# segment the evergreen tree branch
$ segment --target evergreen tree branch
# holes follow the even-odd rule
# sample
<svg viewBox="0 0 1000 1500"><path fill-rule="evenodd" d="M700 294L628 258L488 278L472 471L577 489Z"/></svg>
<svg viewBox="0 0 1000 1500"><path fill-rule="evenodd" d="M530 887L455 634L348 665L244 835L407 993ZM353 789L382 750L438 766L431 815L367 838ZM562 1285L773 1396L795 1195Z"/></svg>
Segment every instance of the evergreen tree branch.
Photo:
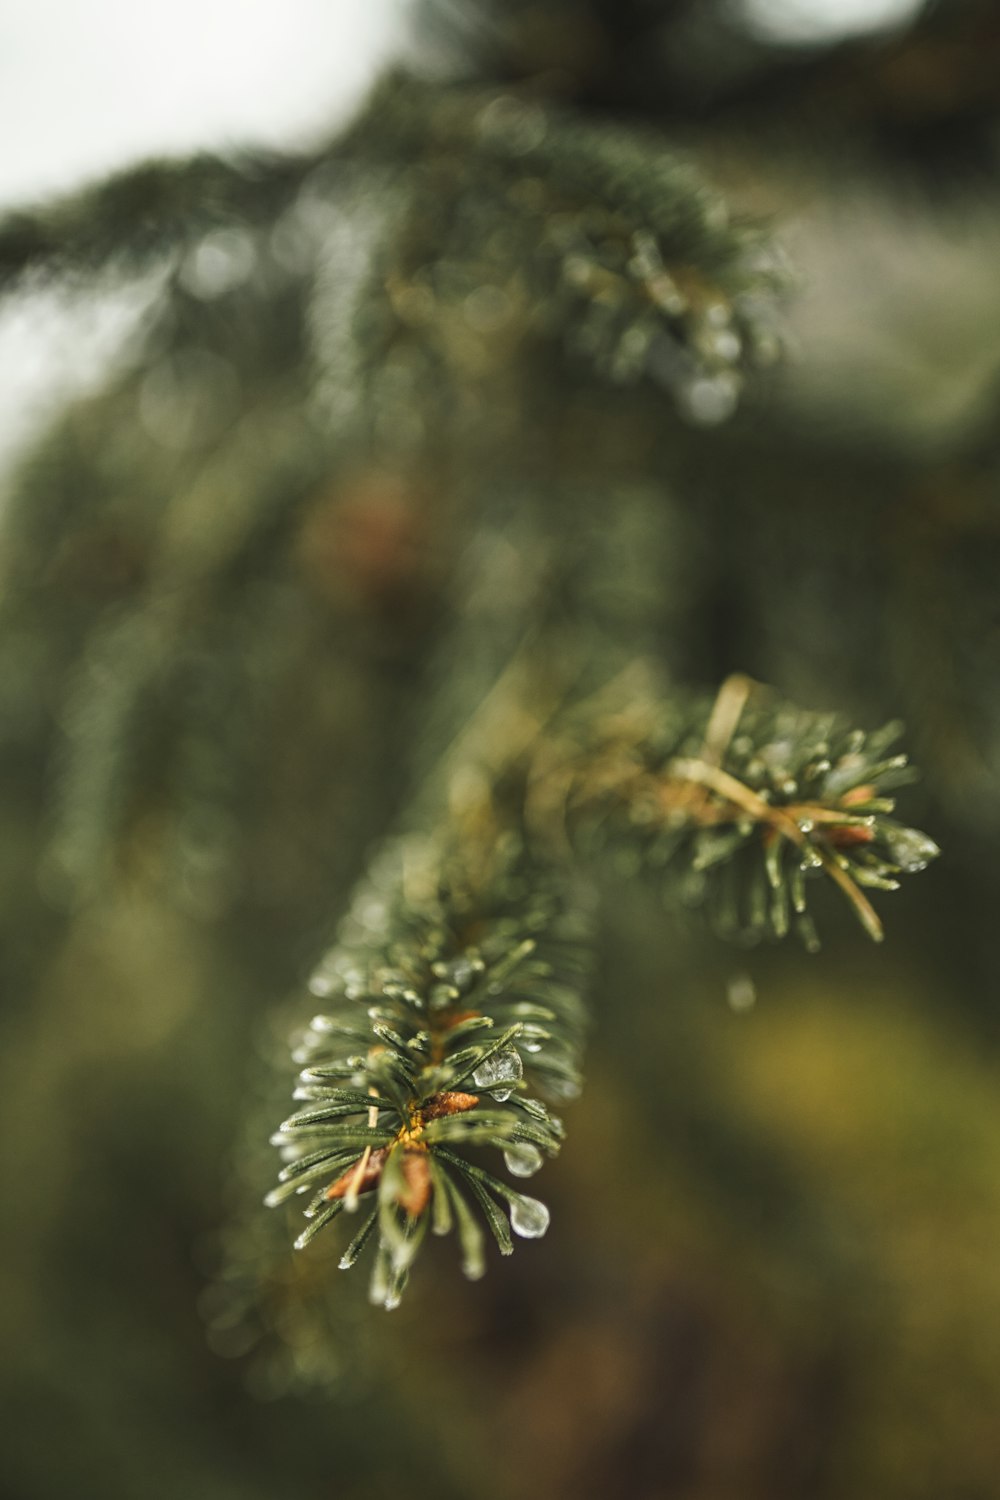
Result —
<svg viewBox="0 0 1000 1500"><path fill-rule="evenodd" d="M687 706L641 693L633 674L568 715L565 729L543 748L532 774L531 808L541 828L562 824L569 841L588 850L626 848L649 872L662 871L686 904L706 905L720 934L750 939L784 936L793 924L810 951L819 945L807 904L810 878L824 874L842 891L868 935L880 941L883 927L865 891L898 889L899 875L923 869L939 852L929 837L894 821L891 791L916 777L905 754L886 754L903 730L897 722L871 733L850 728L838 715L809 713L782 702L742 677L729 678L711 705Z"/></svg>
<svg viewBox="0 0 1000 1500"><path fill-rule="evenodd" d="M340 1263L351 1267L370 1237L376 1241L371 1300L387 1307L397 1306L430 1216L437 1234L457 1227L465 1273L476 1278L484 1269L480 1232L465 1199L471 1192L505 1255L513 1248L496 1200L506 1203L514 1231L529 1238L544 1234L549 1214L543 1205L455 1153L454 1146L498 1149L514 1177L530 1177L560 1147L564 1129L545 1101L576 1097L585 1021L580 995L588 964L586 904L566 882L533 862L518 839L486 820L462 850L411 837L390 843L354 902L339 943L324 959L310 983L313 992L331 1001L297 1043L296 1058L303 1066L295 1096L306 1105L282 1124L273 1139L286 1160L269 1205L309 1192L308 1224L295 1243L301 1249L326 1225L373 1194L376 1205Z"/></svg>
<svg viewBox="0 0 1000 1500"><path fill-rule="evenodd" d="M431 325L430 292L445 302L456 250L468 262L486 262L491 244L503 243L508 266L485 279L521 306L522 326L559 337L573 354L615 383L632 383L646 376L674 392L694 419L714 423L731 414L746 369L771 362L779 351L773 300L788 279L783 263L760 227L734 219L722 197L654 131L595 123L574 112L540 102L529 93L463 88L436 89L396 77L378 91L350 146L377 162L408 163L417 182L417 211L402 229L393 297L404 318ZM441 222L428 212L428 203L443 196L462 206L452 217L444 254L440 242Z"/></svg>
<svg viewBox="0 0 1000 1500"><path fill-rule="evenodd" d="M727 680L712 704L654 696L635 670L596 694L556 711L526 748L531 712L509 713L515 731L459 769L451 759L449 809L436 834L391 842L357 897L338 944L320 964L310 987L333 1002L298 1041L295 1060L303 1065L295 1097L305 1104L272 1137L286 1160L267 1202L272 1206L311 1192L298 1248L370 1193L376 1202L340 1263L346 1270L374 1240L373 1302L397 1306L429 1222L438 1234L457 1226L467 1276L483 1274L482 1235L465 1195L482 1211L503 1255L513 1249L502 1204L516 1233L532 1238L545 1232L548 1210L465 1156L473 1148L498 1149L513 1176L530 1175L559 1150L564 1128L547 1104L579 1093L584 1016L582 986L587 970L587 902L565 856L628 851L648 872L668 871L683 900L708 902L720 930L735 938L784 937L793 921L810 950L818 945L806 898L808 877L825 874L843 891L870 937L881 939L881 924L863 888L896 889L899 874L922 869L938 852L931 839L890 819L895 803L884 793L913 777L904 755L886 756L900 726L865 735L831 715L812 714L779 702L741 676ZM469 756L498 711L495 693L458 745ZM497 686L524 696L524 673L515 670Z"/></svg>
<svg viewBox="0 0 1000 1500"><path fill-rule="evenodd" d="M88 275L113 262L121 271L136 271L174 249L191 245L212 228L270 222L291 199L316 157L245 151L228 159L205 152L183 160L151 160L108 176L75 193L0 216L0 298L18 288L27 276L53 278L72 272Z"/></svg>
<svg viewBox="0 0 1000 1500"><path fill-rule="evenodd" d="M396 319L433 347L442 337L441 306L454 298L456 260L464 265L459 280L468 292L470 263L484 262L472 324L486 328L513 317L521 332L556 337L606 379L626 384L647 376L676 394L683 408L698 421L718 422L733 410L746 369L771 362L778 350L772 303L786 276L774 249L758 227L734 221L723 198L654 132L601 125L520 94L426 83L394 73L375 90L367 110L347 133L315 153L283 156L251 151L228 159L203 153L186 161L146 163L114 175L77 194L0 218L0 297L24 284L114 266L120 272L134 271L172 252L193 247L210 230L275 224L305 191L337 208L337 191L354 171L371 182L371 201L387 189L386 173L409 184L394 217L394 255L369 291L369 302L387 301Z"/></svg>

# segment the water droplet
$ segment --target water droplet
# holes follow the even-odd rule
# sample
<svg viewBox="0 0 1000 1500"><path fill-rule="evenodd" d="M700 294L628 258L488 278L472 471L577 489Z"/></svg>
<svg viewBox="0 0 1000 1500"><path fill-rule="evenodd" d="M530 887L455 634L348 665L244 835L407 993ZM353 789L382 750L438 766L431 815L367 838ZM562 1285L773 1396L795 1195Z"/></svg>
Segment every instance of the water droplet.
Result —
<svg viewBox="0 0 1000 1500"><path fill-rule="evenodd" d="M513 1091L513 1086L523 1077L523 1066L521 1058L516 1049L510 1047L492 1055L479 1065L473 1073L473 1081L476 1087L490 1093L497 1102L505 1102Z"/></svg>
<svg viewBox="0 0 1000 1500"><path fill-rule="evenodd" d="M931 860L937 857L940 851L937 845L925 834L918 830L902 827L884 829L882 836L892 861L905 873L915 873L925 868Z"/></svg>
<svg viewBox="0 0 1000 1500"><path fill-rule="evenodd" d="M480 957L458 959L453 965L450 977L451 982L463 990L467 987L485 971L485 964Z"/></svg>
<svg viewBox="0 0 1000 1500"><path fill-rule="evenodd" d="M431 1010L436 1012L449 1010L460 997L460 991L456 986L445 983L439 983L431 987L429 995L429 1005Z"/></svg>
<svg viewBox="0 0 1000 1500"><path fill-rule="evenodd" d="M712 333L705 341L711 353L727 363L735 363L739 358L742 351L742 342L738 333L729 326Z"/></svg>
<svg viewBox="0 0 1000 1500"><path fill-rule="evenodd" d="M682 403L687 415L699 425L711 426L725 421L734 411L738 402L740 386L739 378L730 372L723 372L713 376L700 376L692 381L681 393Z"/></svg>
<svg viewBox="0 0 1000 1500"><path fill-rule="evenodd" d="M357 917L363 926L372 931L378 931L386 921L387 913L387 908L385 903L376 899L366 901L357 913Z"/></svg>
<svg viewBox="0 0 1000 1500"><path fill-rule="evenodd" d="M757 997L755 984L751 976L744 972L733 975L730 979L727 986L727 998L730 1008L737 1014L744 1013L752 1009L756 1002Z"/></svg>
<svg viewBox="0 0 1000 1500"><path fill-rule="evenodd" d="M503 1155L508 1171L514 1176L526 1178L535 1174L543 1164L543 1158L540 1151L532 1144L524 1142L516 1142L505 1149Z"/></svg>
<svg viewBox="0 0 1000 1500"><path fill-rule="evenodd" d="M540 1201L523 1195L517 1195L510 1198L510 1218L511 1226L516 1233L525 1238L537 1238L544 1235L550 1225L550 1214L546 1205Z"/></svg>
<svg viewBox="0 0 1000 1500"><path fill-rule="evenodd" d="M380 1247L372 1272L368 1291L369 1301L376 1306L384 1306L389 1292L389 1279L390 1269L388 1257Z"/></svg>
<svg viewBox="0 0 1000 1500"><path fill-rule="evenodd" d="M181 271L181 279L192 294L202 300L211 300L222 295L246 280L252 272L257 258L253 240L245 230L225 228L208 233L186 258Z"/></svg>

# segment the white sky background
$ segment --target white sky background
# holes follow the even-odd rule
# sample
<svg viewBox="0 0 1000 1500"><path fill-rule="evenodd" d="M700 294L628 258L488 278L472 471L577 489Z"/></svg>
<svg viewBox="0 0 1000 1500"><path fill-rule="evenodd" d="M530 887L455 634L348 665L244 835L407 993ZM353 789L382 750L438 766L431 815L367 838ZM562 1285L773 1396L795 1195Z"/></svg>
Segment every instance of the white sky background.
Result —
<svg viewBox="0 0 1000 1500"><path fill-rule="evenodd" d="M354 107L399 34L399 0L173 0L161 5L145 0L0 0L0 204L7 205L71 186L151 154L184 154L195 148L257 143L295 145L318 138Z"/></svg>
<svg viewBox="0 0 1000 1500"><path fill-rule="evenodd" d="M248 144L294 147L320 141L352 113L378 71L400 45L402 0L173 0L158 6L147 0L0 0L0 211L66 190L152 155L185 155L198 148L221 149ZM0 467L65 397L98 382L142 304L126 296L116 305L85 297L69 310L50 296L17 299L0 311Z"/></svg>
<svg viewBox="0 0 1000 1500"><path fill-rule="evenodd" d="M886 30L910 20L920 7L921 0L739 0L744 17L752 28L771 41L795 43L824 43Z"/></svg>

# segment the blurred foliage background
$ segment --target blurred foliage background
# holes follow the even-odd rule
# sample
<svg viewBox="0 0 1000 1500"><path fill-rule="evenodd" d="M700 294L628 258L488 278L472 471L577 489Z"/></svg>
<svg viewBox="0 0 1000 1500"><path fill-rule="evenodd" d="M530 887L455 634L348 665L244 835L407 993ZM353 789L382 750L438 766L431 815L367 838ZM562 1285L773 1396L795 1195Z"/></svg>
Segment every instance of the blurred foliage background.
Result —
<svg viewBox="0 0 1000 1500"><path fill-rule="evenodd" d="M678 0L492 4L418 7L412 49L429 98L471 78L580 113L592 128L641 122L692 158L738 212L774 220L794 271L785 359L748 379L739 405L580 362L518 316L534 294L518 277L518 223L460 159L402 145L413 83L393 74L349 133L309 163L180 164L143 220L143 185L0 224L0 264L9 296L35 295L62 254L73 297L141 293L142 311L102 390L70 405L7 474L0 530L0 966L3 994L0 1109L7 1189L0 1303L6 1492L12 1496L205 1497L452 1495L710 1500L992 1500L1000 1471L1000 1082L994 866L1000 807L997 172L1000 23L987 0L940 0L872 36L793 42L753 23L753 8ZM710 685L741 669L809 707L842 709L867 726L899 714L925 777L905 807L945 848L941 863L883 906L889 941L871 948L833 897L821 915L824 952L726 950L618 872L606 872L589 1083L547 1184L553 1229L476 1285L460 1282L445 1243L398 1314L375 1312L317 1245L296 1263L261 1208L262 1055L311 1009L302 987L368 854L536 612L558 594L587 649L653 653L682 684ZM218 1273L234 1243L249 1270L235 1291ZM550 215L541 177L531 223Z"/></svg>

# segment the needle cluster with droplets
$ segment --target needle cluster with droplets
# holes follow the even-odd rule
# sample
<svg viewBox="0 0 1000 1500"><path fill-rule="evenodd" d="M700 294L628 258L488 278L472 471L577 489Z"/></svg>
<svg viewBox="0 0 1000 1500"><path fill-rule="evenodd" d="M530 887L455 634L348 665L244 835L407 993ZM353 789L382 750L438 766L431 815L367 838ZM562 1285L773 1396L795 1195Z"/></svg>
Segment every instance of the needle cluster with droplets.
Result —
<svg viewBox="0 0 1000 1500"><path fill-rule="evenodd" d="M502 838L485 878L471 885L461 865L427 844L396 840L377 862L342 928L341 940L321 962L310 985L328 1004L297 1040L294 1055L301 1068L294 1097L302 1106L272 1136L283 1162L269 1205L303 1198L307 1223L294 1243L301 1250L339 1216L360 1217L360 1226L340 1258L341 1269L351 1268L370 1243L374 1249L370 1297L388 1309L398 1305L424 1236L456 1230L464 1272L474 1280L485 1271L485 1225L503 1255L514 1248L511 1234L536 1239L549 1227L549 1209L474 1159L484 1148L496 1150L511 1177L527 1179L560 1149L564 1127L548 1105L577 1095L584 1023L581 994L589 968L587 932L566 883L531 865L518 838Z"/></svg>

